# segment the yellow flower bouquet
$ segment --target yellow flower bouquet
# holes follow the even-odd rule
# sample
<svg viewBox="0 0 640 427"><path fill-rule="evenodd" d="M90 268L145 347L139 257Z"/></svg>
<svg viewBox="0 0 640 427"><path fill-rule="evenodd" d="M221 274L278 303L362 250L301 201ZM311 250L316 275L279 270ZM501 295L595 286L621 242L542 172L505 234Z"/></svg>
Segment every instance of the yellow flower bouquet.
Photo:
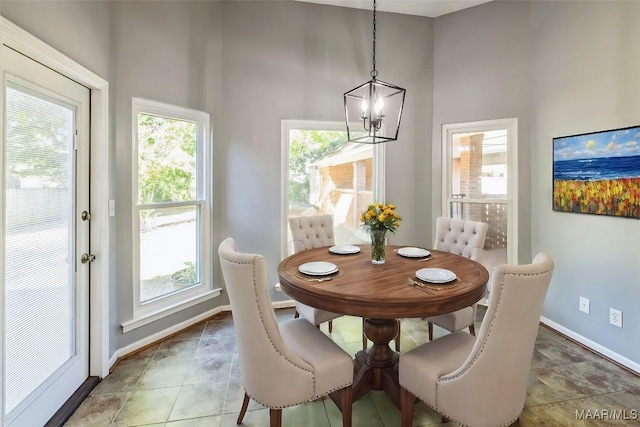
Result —
<svg viewBox="0 0 640 427"><path fill-rule="evenodd" d="M385 261L385 240L387 231L394 233L399 226L402 219L396 212L396 206L392 204L372 203L367 208L361 215L360 219L364 228L370 232L371 236L371 249L372 263L377 264L383 264Z"/></svg>

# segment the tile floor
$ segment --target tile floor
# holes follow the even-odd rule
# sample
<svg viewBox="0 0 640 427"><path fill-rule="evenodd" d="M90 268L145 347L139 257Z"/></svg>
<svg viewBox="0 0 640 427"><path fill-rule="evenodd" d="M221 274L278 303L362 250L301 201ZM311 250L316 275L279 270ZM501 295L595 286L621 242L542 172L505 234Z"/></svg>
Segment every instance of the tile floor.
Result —
<svg viewBox="0 0 640 427"><path fill-rule="evenodd" d="M228 312L194 326L175 336L120 361L111 374L98 385L64 426L81 426L218 427L235 426L243 395L239 374L232 317ZM599 357L541 325L539 329L531 370L525 408L520 421L520 426L571 426L640 425L640 421L631 419L640 417L640 378ZM353 404L353 427L388 427L400 425L400 414L383 393L374 391ZM342 425L339 411L329 399L322 399L307 404L285 409L283 413L283 425L295 427L333 427ZM352 355L361 348L361 322L359 318L344 317L335 320L332 338ZM425 341L427 330L426 322L416 319L404 319L402 325L401 349L406 351ZM242 425L249 427L268 426L268 410L252 401ZM415 409L414 426L439 426L440 416L420 402ZM292 318L294 309L282 309L276 311L280 321ZM577 419L577 413L585 413L589 419ZM447 332L435 327L436 336ZM476 328L485 312L481 308ZM605 410L614 415L603 416Z"/></svg>

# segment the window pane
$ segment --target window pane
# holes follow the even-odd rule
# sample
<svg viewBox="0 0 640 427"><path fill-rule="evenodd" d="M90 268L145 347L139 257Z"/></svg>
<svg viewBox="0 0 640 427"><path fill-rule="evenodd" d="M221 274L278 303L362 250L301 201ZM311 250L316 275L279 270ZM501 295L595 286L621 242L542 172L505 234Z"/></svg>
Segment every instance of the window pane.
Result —
<svg viewBox="0 0 640 427"><path fill-rule="evenodd" d="M323 213L332 214L334 219L335 236L336 244L355 244L368 242L368 235L362 231L359 221L359 215L373 200L373 146L369 144L346 143L346 131L300 130L291 130L289 136L289 216L311 215Z"/></svg>
<svg viewBox="0 0 640 427"><path fill-rule="evenodd" d="M138 119L138 202L142 204L196 200L196 188L197 124L193 122L140 113Z"/></svg>
<svg viewBox="0 0 640 427"><path fill-rule="evenodd" d="M140 299L142 303L165 296L200 283L200 265L198 265L198 232L200 212L200 205L195 206L149 209L141 209L140 214Z"/></svg>
<svg viewBox="0 0 640 427"><path fill-rule="evenodd" d="M484 247L488 249L507 248L507 201L498 203L467 202L466 199L506 199L507 193L507 129L500 129L491 131L459 133L454 134L451 142L452 146L451 153L452 189L451 200L449 204L449 215L453 218L484 222L490 225Z"/></svg>
<svg viewBox="0 0 640 427"><path fill-rule="evenodd" d="M507 190L507 133L506 129L492 131L469 133L458 133L453 136L452 147L452 196L466 198L506 198Z"/></svg>

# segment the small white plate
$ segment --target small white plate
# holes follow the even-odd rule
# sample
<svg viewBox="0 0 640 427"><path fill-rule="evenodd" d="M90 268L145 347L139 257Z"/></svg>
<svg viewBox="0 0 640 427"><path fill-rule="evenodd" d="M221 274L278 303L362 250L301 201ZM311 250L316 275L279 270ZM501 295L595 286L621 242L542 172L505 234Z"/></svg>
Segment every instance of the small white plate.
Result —
<svg viewBox="0 0 640 427"><path fill-rule="evenodd" d="M352 254L360 252L360 248L358 246L350 245L341 245L337 246L333 246L329 248L329 251L336 254Z"/></svg>
<svg viewBox="0 0 640 427"><path fill-rule="evenodd" d="M430 255L429 251L425 249L416 247L403 247L398 249L397 253L400 255L405 257L418 258L426 257Z"/></svg>
<svg viewBox="0 0 640 427"><path fill-rule="evenodd" d="M331 274L338 271L338 267L334 264L329 262L319 261L321 262L310 262L300 265L298 269L301 272L308 275L326 275Z"/></svg>
<svg viewBox="0 0 640 427"><path fill-rule="evenodd" d="M447 283L452 281L456 279L456 274L450 270L439 268L424 268L416 271L416 277L421 280L432 283Z"/></svg>

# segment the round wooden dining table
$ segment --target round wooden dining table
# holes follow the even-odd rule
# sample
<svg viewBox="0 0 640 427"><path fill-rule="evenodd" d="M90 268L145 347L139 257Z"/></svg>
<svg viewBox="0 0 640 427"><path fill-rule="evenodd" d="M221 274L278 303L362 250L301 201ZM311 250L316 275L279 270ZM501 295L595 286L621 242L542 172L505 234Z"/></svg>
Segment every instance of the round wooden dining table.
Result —
<svg viewBox="0 0 640 427"><path fill-rule="evenodd" d="M400 402L400 390L398 382L398 354L388 346L398 333L398 318L421 318L450 312L472 305L484 296L489 276L487 270L477 262L458 255L429 249L431 256L426 260L401 256L396 252L402 246L386 245L386 263L377 265L371 263L371 254L369 245L361 245L359 253L343 255L330 252L328 247L324 247L301 251L282 260L278 267L279 280L282 290L295 300L318 309L364 318L364 335L374 343L371 347L356 354L354 364L353 400L357 400L371 390L383 390L399 408ZM416 271L423 268L442 268L455 272L456 280L445 284L428 284L416 279ZM340 269L330 276L310 276L301 273L298 269L302 264L320 261L331 262ZM410 280L418 282L418 286L408 284ZM340 400L332 397L339 407Z"/></svg>

